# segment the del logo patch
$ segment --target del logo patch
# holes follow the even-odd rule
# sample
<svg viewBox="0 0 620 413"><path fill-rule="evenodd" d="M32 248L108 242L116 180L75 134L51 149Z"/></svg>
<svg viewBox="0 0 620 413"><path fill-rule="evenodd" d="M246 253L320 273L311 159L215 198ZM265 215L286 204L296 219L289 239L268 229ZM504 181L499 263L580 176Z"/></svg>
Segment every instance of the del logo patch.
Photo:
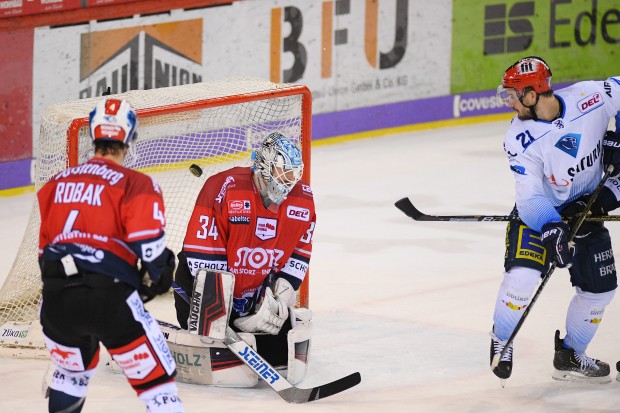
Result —
<svg viewBox="0 0 620 413"><path fill-rule="evenodd" d="M576 159L577 154L579 147L581 134L571 134L573 133L562 136L554 146Z"/></svg>
<svg viewBox="0 0 620 413"><path fill-rule="evenodd" d="M308 209L289 205L287 208L287 217L291 218L292 219L304 221L309 221L310 217L310 212Z"/></svg>
<svg viewBox="0 0 620 413"><path fill-rule="evenodd" d="M257 220L255 232L255 235L262 240L265 240L275 238L276 234L278 220L274 219L264 218L258 217Z"/></svg>
<svg viewBox="0 0 620 413"><path fill-rule="evenodd" d="M604 103L600 93L596 92L596 93L590 95L583 99L578 102L578 107L581 113L587 112L595 108L600 106Z"/></svg>

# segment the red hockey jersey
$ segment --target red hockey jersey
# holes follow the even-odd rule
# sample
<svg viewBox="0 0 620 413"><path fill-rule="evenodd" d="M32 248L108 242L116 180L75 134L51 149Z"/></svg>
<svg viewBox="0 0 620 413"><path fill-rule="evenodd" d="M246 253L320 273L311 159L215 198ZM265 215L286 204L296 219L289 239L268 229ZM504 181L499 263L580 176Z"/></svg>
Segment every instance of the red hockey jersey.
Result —
<svg viewBox="0 0 620 413"><path fill-rule="evenodd" d="M48 260L59 259L70 253L79 268L106 274L137 286L140 282L136 264L139 257L146 266L161 254L165 247L164 229L165 223L165 213L162 193L156 182L146 175L124 167L112 161L97 157L83 164L69 168L57 174L44 185L37 194L41 216L39 244L39 255ZM157 269L148 269L152 277L158 276Z"/></svg>
<svg viewBox="0 0 620 413"><path fill-rule="evenodd" d="M313 196L310 186L300 181L274 213L266 209L253 182L253 173L249 167L236 167L210 177L205 183L199 194L188 225L183 247L192 275L202 268L214 270L227 270L235 274L234 308L241 315L247 314L253 304L252 297L271 270L277 273L276 277L284 277L291 282L294 288L298 289L307 272L312 250L312 238L316 220Z"/></svg>

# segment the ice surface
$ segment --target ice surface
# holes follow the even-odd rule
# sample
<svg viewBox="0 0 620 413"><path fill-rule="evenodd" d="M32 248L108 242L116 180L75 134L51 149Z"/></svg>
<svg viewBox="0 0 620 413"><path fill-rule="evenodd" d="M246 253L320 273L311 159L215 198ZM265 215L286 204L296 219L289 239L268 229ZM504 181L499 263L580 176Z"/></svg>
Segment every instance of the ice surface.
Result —
<svg viewBox="0 0 620 413"><path fill-rule="evenodd" d="M315 333L309 372L301 387L315 386L359 370L363 382L349 391L302 406L289 406L265 384L253 389L231 389L178 384L187 412L260 412L295 411L364 413L368 412L567 413L620 411L620 383L584 385L562 383L551 380L554 331L559 328L564 336L565 311L573 293L566 270L556 270L516 339L514 373L503 388L489 369L489 337L494 303L502 272L505 223L414 222L392 206L396 200L408 195L419 209L430 214L508 214L514 202L512 179L502 149L502 139L508 122L502 121L357 140L313 147L312 182L318 217L311 268L310 305L314 313ZM46 412L46 402L41 395L41 381L48 362L2 358L0 362L0 412ZM89 389L84 413L145 411L125 379L101 365ZM21 240L34 194L0 198L0 252L0 282L9 270ZM611 304L587 353L615 365L620 356L620 305L617 300ZM154 313L172 315L172 301L168 297L147 304ZM608 223L614 241L620 234L620 224Z"/></svg>

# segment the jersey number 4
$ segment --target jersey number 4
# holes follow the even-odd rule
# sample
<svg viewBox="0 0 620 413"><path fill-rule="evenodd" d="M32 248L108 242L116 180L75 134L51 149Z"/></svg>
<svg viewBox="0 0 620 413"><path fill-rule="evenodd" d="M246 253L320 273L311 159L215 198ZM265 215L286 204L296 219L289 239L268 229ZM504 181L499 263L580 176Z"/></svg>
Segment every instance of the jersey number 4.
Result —
<svg viewBox="0 0 620 413"><path fill-rule="evenodd" d="M67 234L73 231L73 226L75 223L80 212L79 210L71 210L64 225L62 232L63 234Z"/></svg>

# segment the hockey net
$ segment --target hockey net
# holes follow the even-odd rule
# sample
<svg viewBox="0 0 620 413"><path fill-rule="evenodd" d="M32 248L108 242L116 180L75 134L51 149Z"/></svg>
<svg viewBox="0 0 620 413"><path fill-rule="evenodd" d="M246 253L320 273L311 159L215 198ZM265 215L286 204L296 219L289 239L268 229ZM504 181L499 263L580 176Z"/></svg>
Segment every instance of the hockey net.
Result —
<svg viewBox="0 0 620 413"><path fill-rule="evenodd" d="M309 183L310 169L311 93L305 86L273 83L261 79L235 78L210 82L141 91L131 91L113 96L128 100L136 110L139 119L138 138L131 146L125 161L125 166L147 173L159 183L163 191L167 220L166 233L167 245L177 254L181 249L187 222L191 214L197 194L208 177L223 170L236 166L250 166L250 153L269 132L278 131L293 140L301 147L305 165L303 178ZM0 291L0 354L22 357L46 357L38 321L41 283L37 257L40 216L36 200L16 259ZM88 128L88 115L101 97L66 102L46 108L42 114L38 156L35 169L35 191L59 171L84 162L93 155ZM298 306L308 306L308 280L305 281L298 295ZM191 164L199 165L204 172L199 178L188 171Z"/></svg>

